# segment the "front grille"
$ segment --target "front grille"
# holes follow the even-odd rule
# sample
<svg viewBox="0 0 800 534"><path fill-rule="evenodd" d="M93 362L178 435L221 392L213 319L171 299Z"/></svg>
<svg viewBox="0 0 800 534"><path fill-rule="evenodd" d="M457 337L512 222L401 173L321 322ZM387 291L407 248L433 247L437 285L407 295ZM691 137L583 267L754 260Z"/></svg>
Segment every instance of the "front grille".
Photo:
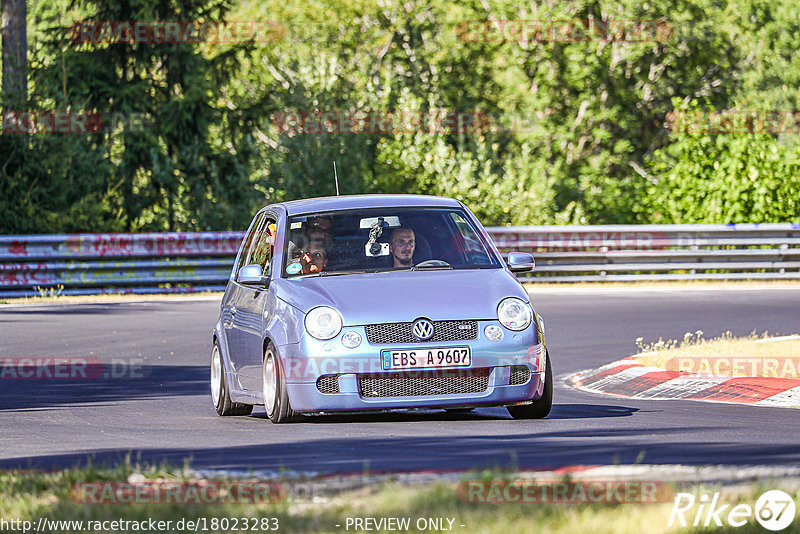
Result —
<svg viewBox="0 0 800 534"><path fill-rule="evenodd" d="M321 393L326 394L336 394L340 393L338 379L338 375L323 375L317 379L317 388Z"/></svg>
<svg viewBox="0 0 800 534"><path fill-rule="evenodd" d="M365 328L368 341L373 344L397 344L416 343L421 342L412 333L413 322L405 322L403 323L387 323L366 325ZM425 343L464 340L473 340L477 338L478 324L476 320L463 320L461 321L433 321L434 335Z"/></svg>
<svg viewBox="0 0 800 534"><path fill-rule="evenodd" d="M530 370L525 366L511 366L510 385L521 385L526 383L530 380L531 374Z"/></svg>
<svg viewBox="0 0 800 534"><path fill-rule="evenodd" d="M488 386L490 368L437 371L420 371L389 373L363 374L358 375L358 380L361 398L374 398L416 396L447 395L484 392Z"/></svg>

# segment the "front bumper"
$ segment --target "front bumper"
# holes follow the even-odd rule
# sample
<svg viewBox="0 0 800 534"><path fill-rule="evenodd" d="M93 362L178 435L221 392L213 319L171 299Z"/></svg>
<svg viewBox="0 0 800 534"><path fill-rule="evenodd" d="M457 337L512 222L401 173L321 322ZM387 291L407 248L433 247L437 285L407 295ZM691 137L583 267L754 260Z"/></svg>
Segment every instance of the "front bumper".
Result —
<svg viewBox="0 0 800 534"><path fill-rule="evenodd" d="M489 324L501 325L496 321L479 321L477 340L387 345L369 343L363 327L345 327L335 339L319 341L305 335L300 343L277 346L281 360L291 406L295 411L308 413L315 412L377 410L430 407L508 405L540 398L544 388L545 346L539 342L535 324L522 332L513 332L504 328L504 338L495 342L485 338L483 330ZM381 365L381 350L418 350L432 347L441 348L470 346L472 359L470 368L445 367L433 369L384 371ZM362 337L362 343L354 349L345 348L341 342L342 334L356 330ZM400 384L399 388L364 391L365 384ZM444 376L444 383L453 384L453 380L472 381L457 383L456 392L428 386L441 384ZM395 394L413 389L413 395ZM529 379L522 383L518 377L529 375ZM321 376L325 382L324 388L319 381ZM520 375L523 367L528 371Z"/></svg>

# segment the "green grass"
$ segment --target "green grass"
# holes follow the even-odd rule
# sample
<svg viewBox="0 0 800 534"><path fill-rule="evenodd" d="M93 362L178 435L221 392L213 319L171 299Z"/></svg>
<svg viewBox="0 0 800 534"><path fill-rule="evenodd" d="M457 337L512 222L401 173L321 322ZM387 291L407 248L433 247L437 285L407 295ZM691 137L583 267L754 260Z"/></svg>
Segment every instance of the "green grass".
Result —
<svg viewBox="0 0 800 534"><path fill-rule="evenodd" d="M46 287L36 286L34 288L38 293L40 298L53 298L62 296L62 293L65 287L64 285L60 284L50 288Z"/></svg>
<svg viewBox="0 0 800 534"><path fill-rule="evenodd" d="M734 337L730 331L711 339L703 339L701 331L687 332L682 340L662 340L645 344L642 338L637 338L636 343L641 352L636 355L637 362L643 365L664 368L668 368L671 363L680 369L684 369L680 362L684 360L689 362L688 371L711 373L710 368L715 360L724 359L728 360L739 359L757 360L793 359L800 357L800 339L792 339L786 336L772 337L766 332L759 335L754 332L744 337ZM774 368L748 371L748 367L743 365L737 372L728 368L725 374L739 376L767 376L789 378L797 378L797 370L793 367L786 370L787 375L780 369L776 360ZM705 371L697 371L699 362L705 360L710 361L706 365L709 369Z"/></svg>
<svg viewBox="0 0 800 534"><path fill-rule="evenodd" d="M222 504L200 505L150 504L82 504L73 500L75 493L69 491L79 482L126 481L132 474L153 481L196 481L189 470L165 466L140 467L128 462L112 468L93 467L45 472L32 472L17 470L0 471L0 518L37 521L39 517L68 520L172 520L204 518L277 518L280 532L332 533L345 531L347 517L409 517L413 526L419 518L454 518L453 532L472 533L529 533L537 532L610 534L695 531L690 528L666 528L673 502L653 504L490 504L465 502L457 498L455 483L445 482L412 486L386 481L338 493L325 492L312 499L308 493L272 504ZM754 504L762 492L776 487L766 484L724 491L722 501ZM513 474L484 472L466 477L472 480L513 480ZM749 524L737 529L719 529L708 531L745 533L762 531L758 525ZM800 528L798 520L784 532L797 532ZM412 528L411 532L437 532ZM795 490L795 503L800 495Z"/></svg>

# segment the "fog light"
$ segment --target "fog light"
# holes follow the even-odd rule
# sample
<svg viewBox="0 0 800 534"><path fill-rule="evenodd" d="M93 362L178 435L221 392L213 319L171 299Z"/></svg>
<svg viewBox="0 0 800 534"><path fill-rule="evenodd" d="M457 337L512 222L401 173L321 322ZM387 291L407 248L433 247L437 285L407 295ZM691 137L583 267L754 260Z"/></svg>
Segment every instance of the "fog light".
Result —
<svg viewBox="0 0 800 534"><path fill-rule="evenodd" d="M487 339L491 341L498 341L502 339L503 335L503 330L499 326L495 325L489 325L485 327L484 333Z"/></svg>
<svg viewBox="0 0 800 534"><path fill-rule="evenodd" d="M359 333L352 331L347 331L342 337L342 343L345 347L350 348L355 348L359 346L362 339Z"/></svg>

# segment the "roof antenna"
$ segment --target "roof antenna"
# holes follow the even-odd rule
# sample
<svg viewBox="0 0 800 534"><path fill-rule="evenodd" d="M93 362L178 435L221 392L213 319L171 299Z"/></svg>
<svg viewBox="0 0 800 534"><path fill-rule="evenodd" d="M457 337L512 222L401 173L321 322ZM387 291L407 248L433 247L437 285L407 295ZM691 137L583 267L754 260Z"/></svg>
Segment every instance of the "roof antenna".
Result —
<svg viewBox="0 0 800 534"><path fill-rule="evenodd" d="M336 167L336 163L334 160L333 164L335 180L336 190L336 195L338 196L340 195L339 190L338 177Z"/></svg>

